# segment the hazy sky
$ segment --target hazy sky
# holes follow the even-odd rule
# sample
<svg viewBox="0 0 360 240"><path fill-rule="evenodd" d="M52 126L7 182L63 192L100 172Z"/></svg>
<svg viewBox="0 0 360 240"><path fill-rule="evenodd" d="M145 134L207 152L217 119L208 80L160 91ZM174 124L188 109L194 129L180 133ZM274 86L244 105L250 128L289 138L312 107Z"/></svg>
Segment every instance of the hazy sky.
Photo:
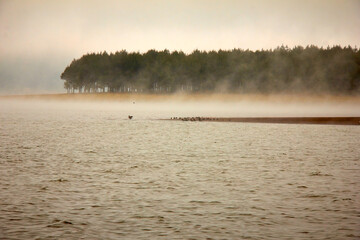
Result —
<svg viewBox="0 0 360 240"><path fill-rule="evenodd" d="M77 58L86 53L104 51L112 52L123 49L144 52L150 49L182 50L188 53L195 49L210 50L239 48L250 49L273 48L282 44L290 46L314 44L319 46L338 45L360 46L360 0L211 0L71 0L0 0L0 92L47 91L62 91L62 82L59 76L66 66L73 58Z"/></svg>

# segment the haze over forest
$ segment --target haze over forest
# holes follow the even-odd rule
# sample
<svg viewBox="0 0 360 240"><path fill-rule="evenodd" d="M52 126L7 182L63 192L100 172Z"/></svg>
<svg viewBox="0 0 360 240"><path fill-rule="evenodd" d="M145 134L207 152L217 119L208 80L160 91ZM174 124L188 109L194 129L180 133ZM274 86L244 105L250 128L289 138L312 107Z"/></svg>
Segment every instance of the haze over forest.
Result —
<svg viewBox="0 0 360 240"><path fill-rule="evenodd" d="M176 51L170 52L166 50L162 51L150 50L143 54L137 52L129 53L124 51L108 54L108 52L88 54L72 62L64 71L61 76L64 80L64 87L68 93L80 92L120 92L145 93L206 92L273 93L288 93L355 94L360 93L360 50L349 47L343 48L339 46L325 49L314 46L308 46L304 48L299 46L292 49L283 46L272 50L255 51L236 49L229 51L202 51L196 50L189 54Z"/></svg>
<svg viewBox="0 0 360 240"><path fill-rule="evenodd" d="M153 49L160 54L168 49L169 53L182 52L189 57L197 49L201 54L214 52L229 53L236 49L248 50L254 52L259 51L267 55L265 62L277 55L264 53L268 50L287 45L291 49L301 45L305 48L311 45L326 49L338 46L342 48L350 46L354 54L359 46L360 26L360 2L356 0L292 0L261 0L257 1L243 0L234 1L230 0L219 1L213 0L177 0L173 1L159 0L150 1L142 0L122 1L108 0L103 1L97 0L54 1L38 0L0 0L0 94L47 93L62 93L66 91L60 78L62 71L74 60L93 53L102 53L106 52L110 55L124 50L129 54L137 53L144 55ZM206 88L222 91L232 86L232 81L239 69L231 69L233 74L221 76L218 82ZM324 77L329 73L326 68L311 76L319 75L317 86L323 85ZM264 71L257 74L255 82L263 78ZM267 84L274 80L270 77ZM264 88L264 84L255 88ZM332 84L329 91L333 93ZM281 63L275 61L272 65ZM139 78L139 82L146 78ZM266 75L271 75L268 70ZM194 84L193 90L197 88ZM249 86L249 90L254 88Z"/></svg>

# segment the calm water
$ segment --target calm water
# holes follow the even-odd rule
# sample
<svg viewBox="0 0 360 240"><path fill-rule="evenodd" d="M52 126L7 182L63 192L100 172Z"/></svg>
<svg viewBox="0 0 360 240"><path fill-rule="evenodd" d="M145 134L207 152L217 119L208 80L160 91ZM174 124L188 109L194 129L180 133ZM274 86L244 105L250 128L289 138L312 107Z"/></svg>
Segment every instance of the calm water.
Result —
<svg viewBox="0 0 360 240"><path fill-rule="evenodd" d="M180 122L156 120L164 117L196 115L189 106L181 107L146 104L141 108L141 104L103 103L24 103L0 102L0 239L360 239L360 126L346 126L259 124L205 122ZM203 115L230 115L231 109L220 108L216 111L207 104L195 111ZM127 120L127 114L134 114L134 120Z"/></svg>

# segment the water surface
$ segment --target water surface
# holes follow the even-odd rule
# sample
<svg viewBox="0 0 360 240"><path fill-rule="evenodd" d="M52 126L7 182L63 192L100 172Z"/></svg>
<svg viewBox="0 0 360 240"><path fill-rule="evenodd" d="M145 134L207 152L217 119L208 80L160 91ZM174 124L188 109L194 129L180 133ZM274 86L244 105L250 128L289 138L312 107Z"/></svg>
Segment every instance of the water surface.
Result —
<svg viewBox="0 0 360 240"><path fill-rule="evenodd" d="M175 108L149 104L142 108L135 104L109 104L103 103L76 104L0 102L0 239L7 239L340 239L358 239L360 235L360 127L354 126L268 124L164 121L156 119L171 117L175 115L232 115L229 109L215 110L209 106L197 109L189 108ZM129 113L135 116L131 121L126 118Z"/></svg>

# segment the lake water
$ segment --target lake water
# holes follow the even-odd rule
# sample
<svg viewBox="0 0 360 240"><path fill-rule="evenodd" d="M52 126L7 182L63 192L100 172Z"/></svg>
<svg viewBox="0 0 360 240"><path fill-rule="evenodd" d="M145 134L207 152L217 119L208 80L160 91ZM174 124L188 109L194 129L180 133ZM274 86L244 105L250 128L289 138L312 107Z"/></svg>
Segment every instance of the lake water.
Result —
<svg viewBox="0 0 360 240"><path fill-rule="evenodd" d="M120 103L22 102L0 101L0 239L360 239L360 126L266 124L166 121L157 119L177 116L250 116L268 115L272 112L265 105L256 110L241 105L217 104L203 104ZM301 108L273 106L272 110L277 114L326 115L333 109L342 109L337 115L358 115L358 109L335 106L316 111L312 106ZM135 115L133 120L126 119L129 114Z"/></svg>

